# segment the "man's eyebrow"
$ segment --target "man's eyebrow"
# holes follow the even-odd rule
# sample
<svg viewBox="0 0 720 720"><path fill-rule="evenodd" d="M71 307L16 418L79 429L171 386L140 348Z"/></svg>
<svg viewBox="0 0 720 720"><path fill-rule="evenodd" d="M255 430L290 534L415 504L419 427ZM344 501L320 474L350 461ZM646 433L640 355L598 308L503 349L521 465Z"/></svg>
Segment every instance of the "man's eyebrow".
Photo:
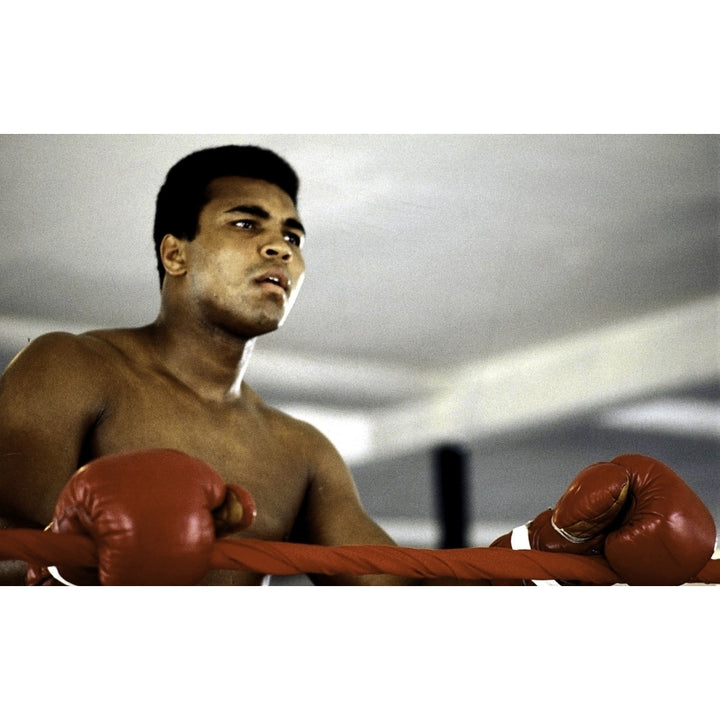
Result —
<svg viewBox="0 0 720 720"><path fill-rule="evenodd" d="M269 219L270 215L266 210L259 206L253 205L239 205L227 210L228 213L236 213L249 214L264 219Z"/></svg>
<svg viewBox="0 0 720 720"><path fill-rule="evenodd" d="M238 213L247 214L264 219L270 219L270 214L263 208L256 205L238 205L226 211L228 213ZM297 220L293 218L288 218L284 220L283 224L288 227L297 230L305 235L305 230L302 224Z"/></svg>
<svg viewBox="0 0 720 720"><path fill-rule="evenodd" d="M300 222L293 218L287 218L284 223L288 227L297 230L304 235L306 234L305 230L303 226Z"/></svg>

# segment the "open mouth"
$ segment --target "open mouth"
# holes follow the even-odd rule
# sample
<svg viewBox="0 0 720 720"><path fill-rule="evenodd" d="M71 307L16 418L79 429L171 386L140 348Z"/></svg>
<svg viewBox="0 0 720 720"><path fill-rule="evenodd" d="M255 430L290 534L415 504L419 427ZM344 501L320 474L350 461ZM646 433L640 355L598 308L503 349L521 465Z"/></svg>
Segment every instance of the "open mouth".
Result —
<svg viewBox="0 0 720 720"><path fill-rule="evenodd" d="M287 293L290 283L289 279L284 272L272 270L266 273L259 278L258 277L258 282L263 285L268 285L277 288L285 293Z"/></svg>
<svg viewBox="0 0 720 720"><path fill-rule="evenodd" d="M280 279L274 276L269 276L271 277L266 278L261 282L265 283L269 283L285 289Z"/></svg>

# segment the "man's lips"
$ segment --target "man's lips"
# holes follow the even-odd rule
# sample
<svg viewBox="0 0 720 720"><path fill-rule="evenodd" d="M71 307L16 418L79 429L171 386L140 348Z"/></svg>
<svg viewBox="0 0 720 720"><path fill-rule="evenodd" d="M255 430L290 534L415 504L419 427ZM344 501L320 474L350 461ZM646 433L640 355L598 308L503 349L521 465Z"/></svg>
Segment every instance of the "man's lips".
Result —
<svg viewBox="0 0 720 720"><path fill-rule="evenodd" d="M291 286L291 281L286 271L280 268L271 268L257 277L256 282L262 284L277 288L283 291L283 293L287 294Z"/></svg>

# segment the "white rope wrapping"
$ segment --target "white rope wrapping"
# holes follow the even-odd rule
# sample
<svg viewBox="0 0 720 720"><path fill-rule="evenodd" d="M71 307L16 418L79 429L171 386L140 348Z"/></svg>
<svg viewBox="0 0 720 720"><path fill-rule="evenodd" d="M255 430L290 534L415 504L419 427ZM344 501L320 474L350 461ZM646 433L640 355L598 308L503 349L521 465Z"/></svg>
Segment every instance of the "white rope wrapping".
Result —
<svg viewBox="0 0 720 720"><path fill-rule="evenodd" d="M513 550L532 550L529 539L528 524L526 524L513 529L511 536L511 546ZM546 580L532 580L533 584L540 586L559 586L559 583L555 580L548 579Z"/></svg>
<svg viewBox="0 0 720 720"><path fill-rule="evenodd" d="M62 584L66 586L74 586L74 584L69 582L63 578L55 566L48 566L47 569L50 575L55 579Z"/></svg>

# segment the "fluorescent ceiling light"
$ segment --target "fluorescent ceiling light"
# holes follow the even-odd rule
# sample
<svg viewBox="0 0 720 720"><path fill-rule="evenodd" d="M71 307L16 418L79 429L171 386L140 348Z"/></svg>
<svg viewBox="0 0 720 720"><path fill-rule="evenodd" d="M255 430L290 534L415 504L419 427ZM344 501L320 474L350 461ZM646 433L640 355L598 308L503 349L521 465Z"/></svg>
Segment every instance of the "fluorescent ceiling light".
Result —
<svg viewBox="0 0 720 720"><path fill-rule="evenodd" d="M605 427L653 432L662 432L720 439L720 403L697 400L679 400L666 399L639 404L613 410L606 413L601 417L600 424Z"/></svg>

